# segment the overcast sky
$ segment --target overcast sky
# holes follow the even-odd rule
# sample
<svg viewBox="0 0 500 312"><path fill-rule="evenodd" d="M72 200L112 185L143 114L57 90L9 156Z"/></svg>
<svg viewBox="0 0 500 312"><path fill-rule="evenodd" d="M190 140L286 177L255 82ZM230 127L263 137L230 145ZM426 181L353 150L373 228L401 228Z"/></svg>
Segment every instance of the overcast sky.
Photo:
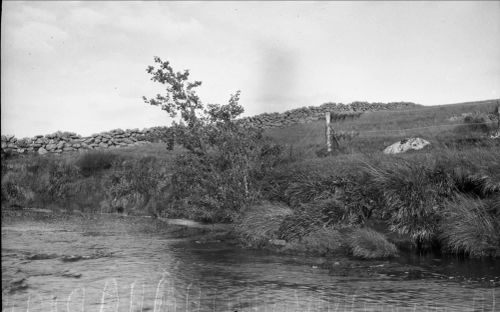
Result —
<svg viewBox="0 0 500 312"><path fill-rule="evenodd" d="M241 101L247 115L284 110L327 102L378 101L410 101L430 105L500 98L500 1L450 2L295 2L114 2L3 2L2 6L1 53L1 133L20 137L63 131L72 131L85 135L117 128L140 128L171 124L165 112L142 102L142 95L153 96L162 89L149 80L144 68L153 63L154 55L169 60L176 70L190 69L192 79L204 81L198 92L205 103L225 103L236 90L242 90Z"/></svg>

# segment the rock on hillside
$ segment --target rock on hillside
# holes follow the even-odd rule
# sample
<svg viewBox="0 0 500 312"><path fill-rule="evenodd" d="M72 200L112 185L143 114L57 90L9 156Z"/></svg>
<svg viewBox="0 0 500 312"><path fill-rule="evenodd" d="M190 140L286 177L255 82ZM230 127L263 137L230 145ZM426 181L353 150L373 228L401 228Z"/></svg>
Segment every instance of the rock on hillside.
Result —
<svg viewBox="0 0 500 312"><path fill-rule="evenodd" d="M491 139L500 139L500 130L497 131L490 136Z"/></svg>
<svg viewBox="0 0 500 312"><path fill-rule="evenodd" d="M384 154L395 154L407 152L409 150L419 150L430 144L430 142L420 138L408 138L395 143L391 145L384 149Z"/></svg>

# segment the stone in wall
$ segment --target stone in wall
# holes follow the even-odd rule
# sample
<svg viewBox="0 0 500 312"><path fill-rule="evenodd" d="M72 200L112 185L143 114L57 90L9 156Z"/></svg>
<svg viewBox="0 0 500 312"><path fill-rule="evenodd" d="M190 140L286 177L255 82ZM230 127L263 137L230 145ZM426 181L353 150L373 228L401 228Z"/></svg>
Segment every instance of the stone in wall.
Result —
<svg viewBox="0 0 500 312"><path fill-rule="evenodd" d="M44 148L42 147L40 148L39 148L37 152L39 153L37 154L43 155L49 152Z"/></svg>

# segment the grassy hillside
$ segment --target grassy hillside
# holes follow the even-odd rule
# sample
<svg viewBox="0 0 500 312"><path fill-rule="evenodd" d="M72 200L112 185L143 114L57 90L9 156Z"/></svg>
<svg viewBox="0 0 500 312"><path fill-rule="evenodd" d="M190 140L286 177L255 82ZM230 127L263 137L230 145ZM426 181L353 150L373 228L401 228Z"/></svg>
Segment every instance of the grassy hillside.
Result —
<svg viewBox="0 0 500 312"><path fill-rule="evenodd" d="M466 138L471 133L463 133L456 126L464 123L463 114L474 114L486 116L495 110L498 104L497 99L484 101L423 107L405 111L385 111L365 112L359 118L333 122L333 127L337 133L354 132L354 137L340 140L343 153L371 152L380 151L385 147L399 140L409 137L422 137L435 144L447 146L448 142L461 138ZM301 124L280 128L267 129L266 134L282 144L286 144L293 153L301 153L309 157L315 157L315 152L321 149L325 144L325 121L312 122L314 123ZM494 128L497 123L487 120L489 127Z"/></svg>

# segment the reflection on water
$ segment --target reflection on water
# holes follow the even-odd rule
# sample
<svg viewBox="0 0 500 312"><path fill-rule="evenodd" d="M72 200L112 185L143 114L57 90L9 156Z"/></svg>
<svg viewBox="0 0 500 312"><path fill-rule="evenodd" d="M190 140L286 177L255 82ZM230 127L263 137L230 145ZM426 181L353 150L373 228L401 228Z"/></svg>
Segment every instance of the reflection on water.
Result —
<svg viewBox="0 0 500 312"><path fill-rule="evenodd" d="M450 278L403 279L388 275L365 277L332 275L318 265L325 259L299 257L271 254L267 252L244 250L220 243L197 244L165 234L142 231L142 226L128 220L107 218L95 220L83 220L60 222L13 222L2 225L2 281L3 293L2 306L5 311L388 311L494 311L500 303L500 289L476 283L466 283ZM453 260L414 258L398 260L442 268L444 274L454 269L462 275L472 274L481 279L498 279L498 261L450 264ZM482 270L473 273L466 270Z"/></svg>

